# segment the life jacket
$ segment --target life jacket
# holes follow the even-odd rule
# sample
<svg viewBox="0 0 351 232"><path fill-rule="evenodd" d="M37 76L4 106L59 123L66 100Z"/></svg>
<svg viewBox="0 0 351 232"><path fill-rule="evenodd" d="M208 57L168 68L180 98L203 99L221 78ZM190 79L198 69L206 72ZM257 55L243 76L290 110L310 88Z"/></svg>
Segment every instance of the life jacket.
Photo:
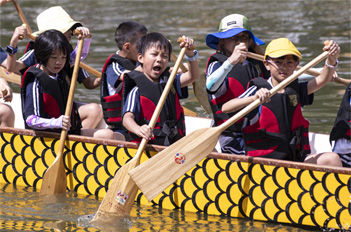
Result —
<svg viewBox="0 0 351 232"><path fill-rule="evenodd" d="M351 99L351 83L350 83L345 91L345 93L340 105L334 124L334 126L330 134L330 141L336 141L337 139L344 138L350 140L351 140L351 108L350 103Z"/></svg>
<svg viewBox="0 0 351 232"><path fill-rule="evenodd" d="M285 160L304 161L305 155L310 153L310 149L308 135L308 129L309 123L302 114L298 83L297 79L286 88L284 93L277 93L271 97L271 102L262 104L259 108L254 110L250 115L259 115L258 121L252 125L248 125L248 117L245 121L243 131L243 136L245 143L246 156L265 157ZM256 78L250 82L250 85L257 85L258 89L263 88L272 89L271 85L265 80L262 78Z"/></svg>
<svg viewBox="0 0 351 232"><path fill-rule="evenodd" d="M248 84L250 80L259 76L258 72L254 65L249 62L244 65L240 64L236 64L228 74L228 84L227 91L221 96L217 98L213 97L210 91L208 91L208 97L211 108L216 126L220 125L238 112L228 113L229 114L223 113L221 109L223 104L234 98L236 98L246 91ZM231 136L236 136L237 133L241 133L243 122L243 118L232 125L222 133ZM228 57L222 54L215 53L208 59L206 71L209 65L209 64L215 61L218 61L223 64L228 58Z"/></svg>
<svg viewBox="0 0 351 232"><path fill-rule="evenodd" d="M179 100L178 95L173 85L165 101L160 114L153 129L154 136L149 143L167 146L175 142L184 136L185 136L185 123L184 112ZM149 123L155 110L164 88L169 77L169 69L166 69L163 74L165 82L163 83L158 83L150 81L143 73L135 70L126 74L124 79L123 98L123 104L124 106L128 93L136 86L138 87L140 95L140 116L136 119L136 123L141 126ZM133 142L140 142L141 138L134 134L126 130L126 139Z"/></svg>
<svg viewBox="0 0 351 232"><path fill-rule="evenodd" d="M106 71L107 67L112 63L116 62L128 70L135 70L135 65L128 59L122 57L116 54L112 54L107 60L103 68L102 73L100 89L101 104L103 111L104 119L106 123L114 128L122 129L121 116L123 108L122 105L122 93L123 89L122 86L119 86L120 91L115 94L110 96L108 91L108 87ZM122 85L122 82L119 84Z"/></svg>
<svg viewBox="0 0 351 232"><path fill-rule="evenodd" d="M60 72L56 80L50 77L43 71L38 68L32 66L27 69L22 77L21 88L22 111L24 120L26 120L25 115L25 106L26 90L28 83L33 82L36 77L38 81L43 90L43 107L40 107L40 116L50 118L57 118L65 114L65 112L69 91L69 83L65 72ZM73 101L73 109L71 115L71 127L68 133L75 134L80 134L81 122L77 108L75 103ZM62 129L46 129L49 131L60 132ZM24 127L30 129L26 122Z"/></svg>

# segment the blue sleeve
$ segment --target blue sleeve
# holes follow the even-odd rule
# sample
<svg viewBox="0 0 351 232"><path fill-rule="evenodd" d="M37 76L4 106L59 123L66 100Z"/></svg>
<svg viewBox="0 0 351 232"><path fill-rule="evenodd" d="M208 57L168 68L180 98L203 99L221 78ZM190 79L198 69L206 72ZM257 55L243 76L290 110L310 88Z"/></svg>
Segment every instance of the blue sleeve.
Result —
<svg viewBox="0 0 351 232"><path fill-rule="evenodd" d="M106 71L106 78L109 85L115 87L113 88L117 88L118 85L120 81L118 81L119 77L120 76L122 72L126 70L124 67L115 62L113 62L113 63L107 66Z"/></svg>
<svg viewBox="0 0 351 232"><path fill-rule="evenodd" d="M138 120L140 113L140 97L138 87L135 87L128 93L123 110L122 119L126 112L130 112L134 114L136 120L137 118Z"/></svg>
<svg viewBox="0 0 351 232"><path fill-rule="evenodd" d="M308 82L300 82L299 85L299 89L300 97L301 107L305 106L306 105L310 105L312 104L314 99L314 95L313 93L309 95L308 94Z"/></svg>
<svg viewBox="0 0 351 232"><path fill-rule="evenodd" d="M0 64L4 62L7 58L7 52L5 52L0 46Z"/></svg>
<svg viewBox="0 0 351 232"><path fill-rule="evenodd" d="M89 77L89 73L85 70L81 68L79 68L77 80L77 82L81 84L85 79ZM73 68L72 70L72 76L73 74Z"/></svg>
<svg viewBox="0 0 351 232"><path fill-rule="evenodd" d="M20 60L28 67L32 66L36 64L37 64L37 63L34 53L34 49L30 50L22 56L19 60Z"/></svg>
<svg viewBox="0 0 351 232"><path fill-rule="evenodd" d="M184 99L188 97L188 86L186 86L182 88L181 89L181 84L180 80L181 74L177 74L174 80L173 84L175 89L176 89L179 99Z"/></svg>

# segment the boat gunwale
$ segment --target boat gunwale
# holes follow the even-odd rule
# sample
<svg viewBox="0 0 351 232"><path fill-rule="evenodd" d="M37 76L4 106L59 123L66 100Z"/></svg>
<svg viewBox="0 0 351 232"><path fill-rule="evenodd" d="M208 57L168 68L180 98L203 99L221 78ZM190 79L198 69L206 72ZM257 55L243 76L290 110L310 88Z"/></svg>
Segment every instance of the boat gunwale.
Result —
<svg viewBox="0 0 351 232"><path fill-rule="evenodd" d="M291 161L281 160L269 158L253 157L241 155L230 154L224 153L212 152L207 156L208 158L228 160L235 162L244 162L248 163L282 167L315 171L343 174L351 175L351 168L327 166ZM137 143L121 141L117 140L108 140L77 135L68 135L68 140L72 141L90 143L134 149L138 149L138 145ZM27 129L14 128L6 127L0 127L0 133L6 133L22 135L40 137L47 137L57 139L61 138L59 133L43 131L38 131ZM147 144L146 146L146 150L159 152L166 148L166 146Z"/></svg>

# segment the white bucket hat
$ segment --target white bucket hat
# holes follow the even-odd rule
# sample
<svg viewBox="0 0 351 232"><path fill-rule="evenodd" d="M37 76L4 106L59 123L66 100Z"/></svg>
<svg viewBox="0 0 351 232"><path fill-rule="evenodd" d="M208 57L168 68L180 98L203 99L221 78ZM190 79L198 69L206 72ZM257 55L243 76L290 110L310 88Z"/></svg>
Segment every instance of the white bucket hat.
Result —
<svg viewBox="0 0 351 232"><path fill-rule="evenodd" d="M49 8L38 15L36 19L37 20L37 24L39 31L32 33L36 36L45 31L51 29L55 29L64 33L74 26L76 23L78 27L83 25L78 21L74 21L68 14L61 6L55 6L50 8Z"/></svg>

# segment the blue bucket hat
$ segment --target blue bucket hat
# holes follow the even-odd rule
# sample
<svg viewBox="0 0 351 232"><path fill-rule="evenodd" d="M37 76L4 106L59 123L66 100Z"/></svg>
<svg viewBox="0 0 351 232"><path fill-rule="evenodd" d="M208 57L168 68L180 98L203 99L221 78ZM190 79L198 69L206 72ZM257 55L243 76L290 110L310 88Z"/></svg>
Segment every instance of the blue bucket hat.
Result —
<svg viewBox="0 0 351 232"><path fill-rule="evenodd" d="M238 14L232 14L223 18L220 23L218 32L216 33L208 34L206 37L206 44L211 48L216 50L219 42L219 39L229 38L234 36L240 33L245 31L249 33L250 36L254 41L257 45L261 45L265 44L263 41L258 38L251 32L251 28L248 20L245 16Z"/></svg>

